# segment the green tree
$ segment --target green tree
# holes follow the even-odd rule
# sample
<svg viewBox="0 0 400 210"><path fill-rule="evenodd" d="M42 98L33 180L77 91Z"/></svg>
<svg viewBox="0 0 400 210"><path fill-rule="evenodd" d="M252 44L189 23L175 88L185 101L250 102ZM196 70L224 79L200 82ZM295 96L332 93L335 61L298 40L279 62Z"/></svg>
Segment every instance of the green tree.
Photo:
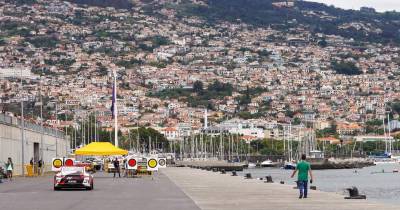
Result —
<svg viewBox="0 0 400 210"><path fill-rule="evenodd" d="M195 81L193 85L193 91L200 94L201 93L203 92L203 83L200 81Z"/></svg>

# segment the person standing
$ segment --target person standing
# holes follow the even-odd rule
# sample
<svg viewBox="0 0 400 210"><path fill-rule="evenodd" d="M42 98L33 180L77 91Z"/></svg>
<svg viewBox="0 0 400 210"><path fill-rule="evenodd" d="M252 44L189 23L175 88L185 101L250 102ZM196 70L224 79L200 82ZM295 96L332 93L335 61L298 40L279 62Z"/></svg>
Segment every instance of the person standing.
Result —
<svg viewBox="0 0 400 210"><path fill-rule="evenodd" d="M291 176L292 179L295 175L297 171L298 173L297 185L299 189L299 199L306 198L307 198L308 194L308 173L310 176L310 183L314 182L313 181L313 177L310 165L310 163L306 161L306 155L302 153L301 160L297 165L295 171L294 170Z"/></svg>
<svg viewBox="0 0 400 210"><path fill-rule="evenodd" d="M38 175L42 175L42 173L43 161L40 159L38 162Z"/></svg>
<svg viewBox="0 0 400 210"><path fill-rule="evenodd" d="M124 166L124 176L122 177L128 177L128 171L129 173L128 168L128 162L126 158L125 158L123 162Z"/></svg>
<svg viewBox="0 0 400 210"><path fill-rule="evenodd" d="M7 177L8 177L10 181L12 181L13 171L13 163L11 157L8 157L8 160L6 164Z"/></svg>
<svg viewBox="0 0 400 210"><path fill-rule="evenodd" d="M120 164L118 159L116 157L114 161L113 160L114 170L115 168L114 173L114 178L116 177L116 173L118 173L120 179L121 175L120 174Z"/></svg>

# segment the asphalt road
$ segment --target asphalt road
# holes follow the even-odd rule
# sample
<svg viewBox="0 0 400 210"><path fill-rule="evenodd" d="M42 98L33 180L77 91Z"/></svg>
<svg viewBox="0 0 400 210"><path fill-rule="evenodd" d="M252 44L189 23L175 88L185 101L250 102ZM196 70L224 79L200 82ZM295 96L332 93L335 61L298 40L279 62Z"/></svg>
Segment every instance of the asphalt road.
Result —
<svg viewBox="0 0 400 210"><path fill-rule="evenodd" d="M4 183L0 184L0 209L9 210L109 210L128 210L132 209L155 210L199 210L195 203L188 197L172 182L167 177L161 173L157 173L153 177L131 178L112 178L111 174L95 173L94 191L72 190L53 191L52 181L54 177L26 178L17 178L11 182L7 181Z"/></svg>

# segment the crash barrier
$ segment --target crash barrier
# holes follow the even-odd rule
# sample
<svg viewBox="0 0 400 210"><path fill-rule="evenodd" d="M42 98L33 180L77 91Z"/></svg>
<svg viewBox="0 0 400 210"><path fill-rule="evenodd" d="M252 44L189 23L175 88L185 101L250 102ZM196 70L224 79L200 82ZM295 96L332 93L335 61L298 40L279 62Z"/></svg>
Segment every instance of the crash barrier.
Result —
<svg viewBox="0 0 400 210"><path fill-rule="evenodd" d="M38 174L34 173L34 166L32 165L25 165L25 167L27 172L27 176L32 177L32 176L36 176Z"/></svg>
<svg viewBox="0 0 400 210"><path fill-rule="evenodd" d="M51 171L51 165L49 164L45 165L47 164L42 165L42 167L38 167L38 165L36 164L32 165L28 164L25 164L24 167L24 176L30 177L34 177L44 175L44 173ZM18 177L18 176L22 176L21 171L21 164L14 164L13 176Z"/></svg>

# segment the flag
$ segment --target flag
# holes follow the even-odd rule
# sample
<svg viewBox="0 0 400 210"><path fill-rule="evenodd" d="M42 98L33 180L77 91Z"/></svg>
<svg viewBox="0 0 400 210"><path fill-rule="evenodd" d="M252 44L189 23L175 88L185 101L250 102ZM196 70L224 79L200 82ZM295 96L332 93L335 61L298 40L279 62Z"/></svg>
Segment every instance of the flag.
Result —
<svg viewBox="0 0 400 210"><path fill-rule="evenodd" d="M113 84L112 95L112 106L111 104L112 119L116 118L115 117L115 107L116 97L115 90L116 92L115 87L116 89L115 85L115 81Z"/></svg>

